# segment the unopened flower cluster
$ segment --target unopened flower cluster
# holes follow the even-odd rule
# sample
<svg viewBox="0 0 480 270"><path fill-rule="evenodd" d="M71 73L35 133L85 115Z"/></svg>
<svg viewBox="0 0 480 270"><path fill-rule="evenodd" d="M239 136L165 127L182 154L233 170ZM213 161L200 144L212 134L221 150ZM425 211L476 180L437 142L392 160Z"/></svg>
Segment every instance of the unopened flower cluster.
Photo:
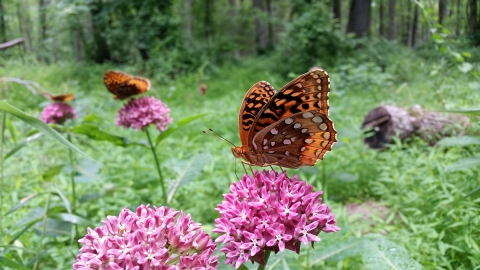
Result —
<svg viewBox="0 0 480 270"><path fill-rule="evenodd" d="M88 234L78 241L82 244L77 260L73 265L73 269L132 269L143 270L154 269L170 270L177 269L215 269L218 265L218 256L212 256L216 246L208 234L203 231L200 223L194 223L190 216L178 211L164 207L157 208L141 205L133 212L126 208L122 210L119 216L109 216L102 226L98 227L94 230L88 228Z"/></svg>
<svg viewBox="0 0 480 270"><path fill-rule="evenodd" d="M133 98L121 109L119 111L117 115L116 122L117 126L122 126L126 128L132 128L136 130L145 130L146 127L151 124L155 125L158 130L162 132L167 129L167 125L171 123L172 119L170 116L170 109L161 101L153 97L146 96L137 99Z"/></svg>
<svg viewBox="0 0 480 270"><path fill-rule="evenodd" d="M264 265L264 250L270 250L276 252L288 249L300 253L300 243L317 242L321 239L317 236L321 231L328 232L335 232L341 229L335 225L334 215L330 213L330 208L321 202L322 191L314 192L311 184L307 185L305 181L298 181L296 176L291 179L283 172L279 174L274 171L264 171L260 173L256 171L253 177L245 174L241 180L231 185L231 193L224 195L224 200L215 208L222 216L215 220L216 228L212 231L224 234L215 241L224 243L224 247L220 250L226 254L226 264L230 263L237 268L248 260Z"/></svg>
<svg viewBox="0 0 480 270"><path fill-rule="evenodd" d="M40 117L42 121L48 124L63 124L66 120L75 118L77 116L75 111L73 107L65 103L52 103L44 108L42 112Z"/></svg>

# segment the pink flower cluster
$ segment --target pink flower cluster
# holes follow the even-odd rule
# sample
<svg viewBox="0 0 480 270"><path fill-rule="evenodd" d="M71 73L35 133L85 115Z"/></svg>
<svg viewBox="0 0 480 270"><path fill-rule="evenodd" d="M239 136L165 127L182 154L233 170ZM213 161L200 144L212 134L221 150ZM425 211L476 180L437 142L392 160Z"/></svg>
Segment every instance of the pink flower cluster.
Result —
<svg viewBox="0 0 480 270"><path fill-rule="evenodd" d="M75 111L73 107L65 103L52 103L44 108L42 112L40 117L42 121L48 124L54 123L57 124L63 124L66 120L75 118L77 116Z"/></svg>
<svg viewBox="0 0 480 270"><path fill-rule="evenodd" d="M226 264L230 263L237 268L248 260L264 265L264 250L270 250L276 252L288 249L300 253L300 243L317 242L321 240L317 235L321 232L335 232L341 229L335 225L334 215L330 213L330 208L321 202L322 191L314 192L311 184L307 185L305 181L298 181L296 176L291 179L283 172L279 174L277 172L265 170L261 173L255 172L253 177L245 174L242 180L231 185L231 193L225 194L222 204L217 205L216 210L220 212L221 217L215 220L216 228L212 231L224 234L216 239L217 242L223 242L224 247L220 250L226 254Z"/></svg>
<svg viewBox="0 0 480 270"><path fill-rule="evenodd" d="M172 120L170 116L170 109L162 102L152 97L145 96L137 99L133 98L122 108L119 111L116 118L116 123L118 126L122 126L126 128L132 128L138 131L139 129L144 130L148 125L153 124L156 126L158 130L162 132L167 129L167 124L171 124Z"/></svg>
<svg viewBox="0 0 480 270"><path fill-rule="evenodd" d="M103 225L93 230L89 228L86 236L78 241L84 246L80 250L77 260L73 265L73 269L132 269L143 270L155 269L159 270L196 269L216 269L218 265L218 256L212 256L216 246L208 234L201 230L201 224L191 220L190 215L185 216L183 212L163 207L150 209L148 205L141 205L133 212L126 208L121 211L119 217L109 216ZM176 216L180 213L179 217L175 223Z"/></svg>

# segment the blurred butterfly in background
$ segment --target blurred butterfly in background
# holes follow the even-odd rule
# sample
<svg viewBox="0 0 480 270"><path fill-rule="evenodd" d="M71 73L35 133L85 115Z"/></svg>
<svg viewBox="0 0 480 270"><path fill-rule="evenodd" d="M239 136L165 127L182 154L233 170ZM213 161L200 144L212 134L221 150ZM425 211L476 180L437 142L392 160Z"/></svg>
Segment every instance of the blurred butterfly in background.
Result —
<svg viewBox="0 0 480 270"><path fill-rule="evenodd" d="M148 79L141 77L136 77L126 73L119 71L110 71L110 70L105 73L104 77L104 81L105 85L109 91L113 94L115 99L120 99L122 100L141 93L147 92L150 88L151 83Z"/></svg>
<svg viewBox="0 0 480 270"><path fill-rule="evenodd" d="M298 168L302 166L312 166L329 151L336 140L336 133L333 124L328 115L328 96L330 89L330 82L328 74L323 69L317 69L308 72L298 77L276 92L268 82L264 81L259 82L252 86L246 94L242 103L239 113L239 130L242 146L236 146L232 148L232 152L236 158L243 158L246 164L257 166L277 165L286 168Z"/></svg>
<svg viewBox="0 0 480 270"><path fill-rule="evenodd" d="M74 99L74 94L70 94L54 95L50 93L43 91L42 91L39 93L49 98L53 101L60 102L66 102L70 101Z"/></svg>

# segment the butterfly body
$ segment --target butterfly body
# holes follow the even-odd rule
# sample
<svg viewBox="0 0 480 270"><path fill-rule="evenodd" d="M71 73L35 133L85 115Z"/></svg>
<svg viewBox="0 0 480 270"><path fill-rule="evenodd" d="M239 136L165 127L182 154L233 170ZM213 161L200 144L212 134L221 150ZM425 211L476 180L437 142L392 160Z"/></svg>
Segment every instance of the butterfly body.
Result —
<svg viewBox="0 0 480 270"><path fill-rule="evenodd" d="M329 78L327 73L321 69L317 69L304 74L289 83L277 92L265 81L259 82L250 88L244 98L239 115L239 131L242 145L231 149L235 157L244 159L247 164L258 166L276 165L287 168L298 168L302 166L312 166L329 151L336 140L336 132L328 115L328 104Z"/></svg>
<svg viewBox="0 0 480 270"><path fill-rule="evenodd" d="M130 97L134 95L140 94L148 91L151 84L149 80L145 78L141 77L136 77L126 73L119 71L107 71L104 76L104 82L108 90L113 94L115 99L125 99Z"/></svg>

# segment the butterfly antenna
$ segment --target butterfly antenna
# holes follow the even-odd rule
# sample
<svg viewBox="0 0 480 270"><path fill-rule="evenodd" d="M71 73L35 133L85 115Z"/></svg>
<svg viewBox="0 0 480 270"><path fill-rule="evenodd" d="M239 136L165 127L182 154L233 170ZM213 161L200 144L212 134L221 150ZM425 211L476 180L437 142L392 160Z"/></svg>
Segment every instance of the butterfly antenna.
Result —
<svg viewBox="0 0 480 270"><path fill-rule="evenodd" d="M223 140L227 142L233 146L235 147L237 146L230 141L226 139L222 136L220 135L211 128L209 128L210 133L211 132ZM205 131L202 132L205 133L205 134L213 136L213 135L210 134Z"/></svg>

